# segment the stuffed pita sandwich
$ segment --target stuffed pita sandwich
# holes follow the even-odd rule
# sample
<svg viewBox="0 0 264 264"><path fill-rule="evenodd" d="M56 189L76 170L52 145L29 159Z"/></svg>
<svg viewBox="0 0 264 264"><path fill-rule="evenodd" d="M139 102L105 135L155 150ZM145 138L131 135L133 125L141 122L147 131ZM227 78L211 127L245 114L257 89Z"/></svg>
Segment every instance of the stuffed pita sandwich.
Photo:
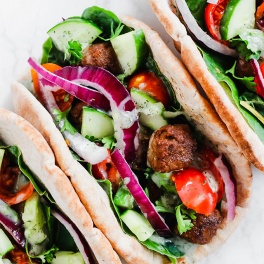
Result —
<svg viewBox="0 0 264 264"><path fill-rule="evenodd" d="M215 1L215 3L207 3L207 1L184 1L161 1L151 0L150 2L155 13L175 43L176 48L180 52L182 60L192 75L199 83L219 115L226 125L230 133L243 152L247 159L260 170L264 172L264 163L263 152L264 148L263 113L262 109L263 103L263 55L264 45L263 20L263 12L264 4L260 1Z"/></svg>
<svg viewBox="0 0 264 264"><path fill-rule="evenodd" d="M249 202L251 183L251 171L248 163L231 137L225 126L206 100L199 93L194 82L183 65L172 53L160 38L158 34L141 22L129 17L119 18L111 12L98 7L90 7L83 12L82 16L66 19L48 31L50 36L44 45L44 52L40 63L32 58L28 59L33 70L32 77L12 84L14 109L40 131L53 150L57 163L68 177L95 225L108 239L117 253L128 263L193 263L210 253L227 239L243 217ZM82 30L88 25L90 31L88 40L83 39Z"/></svg>
<svg viewBox="0 0 264 264"><path fill-rule="evenodd" d="M25 120L14 113L4 109L0 109L0 184L0 263L59 263L69 261L68 263L122 263L108 241L100 231L94 227L91 219L66 176L55 164L54 156L50 148L40 133ZM106 253L102 254L99 249L103 246Z"/></svg>

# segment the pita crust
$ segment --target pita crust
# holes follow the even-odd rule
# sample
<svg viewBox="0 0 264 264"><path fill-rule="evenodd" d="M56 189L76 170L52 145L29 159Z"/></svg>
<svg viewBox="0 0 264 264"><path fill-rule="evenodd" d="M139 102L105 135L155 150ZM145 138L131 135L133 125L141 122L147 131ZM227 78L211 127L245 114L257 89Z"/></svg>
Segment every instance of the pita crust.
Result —
<svg viewBox="0 0 264 264"><path fill-rule="evenodd" d="M196 246L192 249L195 253L190 253L193 259L184 258L177 263L193 263L191 259L198 260L209 253L216 248L227 239L242 217L248 204L250 195L251 177L251 171L248 163L231 137L225 126L211 107L209 103L201 96L188 72L183 65L173 54L167 47L156 32L152 31L148 26L134 19L127 17L122 18L124 23L136 29L141 28L144 30L146 39L153 53L154 59L158 64L160 69L173 85L178 99L190 121L194 123L197 129L207 136L209 140L215 143L219 151L223 153L228 160L232 168L234 176L237 182L237 200L236 217L234 221L229 223L225 220L211 243L205 246ZM124 235L122 231L115 221L111 212L108 199L92 177L84 170L82 166L76 163L71 156L62 136L58 131L54 124L50 115L26 88L17 82L12 85L14 107L17 112L32 123L43 135L51 146L55 154L57 162L62 169L70 178L72 183L82 202L91 216L95 224L106 236L112 244L115 250L129 263L170 263L167 259L153 253L141 246L133 239ZM87 182L87 186L83 186L84 178Z"/></svg>
<svg viewBox="0 0 264 264"><path fill-rule="evenodd" d="M209 71L202 57L193 40L187 35L187 31L183 32L182 27L183 25L175 14L177 11L175 7L175 2L172 0L150 0L150 3L155 13L167 32L175 42L175 47L181 54L181 59L189 71L202 87L217 112L226 125L230 133L248 160L261 171L264 171L264 157L263 152L264 148L264 144L249 126L237 108L232 102L221 86Z"/></svg>
<svg viewBox="0 0 264 264"><path fill-rule="evenodd" d="M41 181L47 188L59 207L64 211L80 230L88 242L99 263L121 263L119 258L112 248L108 240L102 235L101 231L93 227L93 223L90 217L84 207L81 203L79 198L74 191L70 182L66 176L55 164L55 160L54 155L47 143L36 129L28 122L16 114L4 109L0 109L0 140L9 145L14 145L18 146L22 153L23 159L32 171ZM103 246L107 253L102 253L101 249Z"/></svg>

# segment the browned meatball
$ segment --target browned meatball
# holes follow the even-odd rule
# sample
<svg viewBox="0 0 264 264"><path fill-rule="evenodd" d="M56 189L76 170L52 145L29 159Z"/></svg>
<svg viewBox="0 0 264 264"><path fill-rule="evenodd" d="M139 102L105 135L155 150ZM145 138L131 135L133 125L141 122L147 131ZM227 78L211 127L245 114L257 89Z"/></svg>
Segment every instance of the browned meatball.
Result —
<svg viewBox="0 0 264 264"><path fill-rule="evenodd" d="M78 102L73 104L69 113L69 117L68 115L70 121L77 129L81 129L82 119L83 107L88 105L86 103L82 101L78 101Z"/></svg>
<svg viewBox="0 0 264 264"><path fill-rule="evenodd" d="M113 73L114 74L118 74L122 72L121 69L120 65L115 52L110 42L105 42L103 43L99 43L89 46L83 51L84 55L82 60L81 63L82 66L86 66L88 65L101 67Z"/></svg>
<svg viewBox="0 0 264 264"><path fill-rule="evenodd" d="M215 235L223 219L220 213L216 208L211 214L207 216L202 214L196 214L196 219L191 221L194 225L191 229L187 231L180 235L183 238L190 242L198 244L206 244L210 242L211 240ZM176 227L175 231L178 235L179 233Z"/></svg>
<svg viewBox="0 0 264 264"><path fill-rule="evenodd" d="M241 58L240 57L237 61L237 63L236 67L235 72L237 76L242 78L246 76L254 76L254 71L252 66L250 62L251 61L246 61L245 59Z"/></svg>
<svg viewBox="0 0 264 264"><path fill-rule="evenodd" d="M147 157L148 162L150 166L154 171L161 172L169 172L175 170L179 170L184 168L190 166L193 160L193 153L196 149L197 145L195 140L192 137L190 130L188 126L184 124L178 124L176 125L167 125L162 127L154 132L151 137L148 150Z"/></svg>

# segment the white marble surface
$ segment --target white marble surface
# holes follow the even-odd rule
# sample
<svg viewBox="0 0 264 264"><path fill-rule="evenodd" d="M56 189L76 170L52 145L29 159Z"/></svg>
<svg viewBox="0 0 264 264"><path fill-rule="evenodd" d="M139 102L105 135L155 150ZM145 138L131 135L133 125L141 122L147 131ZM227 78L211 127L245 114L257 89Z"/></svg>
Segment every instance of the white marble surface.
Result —
<svg viewBox="0 0 264 264"><path fill-rule="evenodd" d="M16 79L27 65L27 60L29 56L40 56L42 42L48 37L45 33L51 26L60 21L62 17L66 18L69 16L80 15L85 8L92 5L97 5L111 10L118 14L123 14L133 16L143 21L148 24L154 29L158 31L170 48L173 49L170 39L161 26L151 10L147 0L71 0L0 0L0 107L12 109L11 101L10 84L12 80ZM253 168L253 185L251 205L245 218L240 225L226 243L199 264L235 264L248 263L260 264L264 263L264 175Z"/></svg>

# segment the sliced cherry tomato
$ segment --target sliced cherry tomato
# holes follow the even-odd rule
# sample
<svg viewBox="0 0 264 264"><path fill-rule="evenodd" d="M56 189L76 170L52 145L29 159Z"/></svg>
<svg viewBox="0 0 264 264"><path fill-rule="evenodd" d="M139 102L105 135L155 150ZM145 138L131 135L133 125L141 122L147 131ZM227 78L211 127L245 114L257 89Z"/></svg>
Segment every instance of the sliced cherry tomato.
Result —
<svg viewBox="0 0 264 264"><path fill-rule="evenodd" d="M120 182L120 176L112 160L110 150L108 150L108 155L106 159L99 163L94 165L92 165L92 172L93 176L97 179L107 179L113 184L113 188L116 189L118 186Z"/></svg>
<svg viewBox="0 0 264 264"><path fill-rule="evenodd" d="M256 78L255 76L254 81L256 84L255 88L258 95L262 97L263 99L263 93L260 87L259 86L259 81L257 76ZM264 64L263 62L260 66L260 69L263 77L264 79Z"/></svg>
<svg viewBox="0 0 264 264"><path fill-rule="evenodd" d="M53 92L53 94L55 99L58 106L62 112L67 111L71 106L74 98L75 97L64 90L62 89L57 90L59 91Z"/></svg>
<svg viewBox="0 0 264 264"><path fill-rule="evenodd" d="M258 21L263 19L264 17L264 2L261 2L263 3L259 6L258 7L255 14L256 21L258 22Z"/></svg>
<svg viewBox="0 0 264 264"><path fill-rule="evenodd" d="M10 165L10 161L8 155L5 154L3 160L1 167L0 176L0 199L1 199L8 204L11 205L17 204L28 199L32 194L34 190L34 186L30 182L21 187L18 191L14 193L10 191L15 188L15 186L20 173L20 169L16 166L12 166Z"/></svg>
<svg viewBox="0 0 264 264"><path fill-rule="evenodd" d="M225 41L221 41L220 28L220 22L227 4L228 2L228 0L219 0L217 4L208 4L205 9L205 14L204 12L206 26L210 34L214 39L223 43L223 44L227 44L229 43Z"/></svg>
<svg viewBox="0 0 264 264"><path fill-rule="evenodd" d="M214 192L211 187L209 181L205 175L199 170L194 168L190 168L177 172L173 174L172 179L175 183L175 186L179 196L186 207L194 210L198 213L208 215L213 212L216 206L218 197L217 198L217 193Z"/></svg>
<svg viewBox="0 0 264 264"><path fill-rule="evenodd" d="M129 80L127 88L130 91L131 88L135 88L145 92L147 93L155 99L163 104L165 107L169 106L170 101L170 97L168 92L164 84L161 79L156 76L153 72L143 72L135 75Z"/></svg>
<svg viewBox="0 0 264 264"><path fill-rule="evenodd" d="M221 175L219 171L214 164L215 159L218 157L212 150L208 148L204 148L201 152L200 159L200 165L204 171L209 171L208 178L211 171L211 176L213 177L212 181L215 181L217 190L217 195L218 197L217 202L218 202L223 198L224 192L224 183L222 179Z"/></svg>
<svg viewBox="0 0 264 264"><path fill-rule="evenodd" d="M29 259L29 258L26 253L27 252L25 252L21 249L19 249L15 244L15 249L14 249L7 254L11 257L12 263L21 264L28 264L32 263Z"/></svg>

